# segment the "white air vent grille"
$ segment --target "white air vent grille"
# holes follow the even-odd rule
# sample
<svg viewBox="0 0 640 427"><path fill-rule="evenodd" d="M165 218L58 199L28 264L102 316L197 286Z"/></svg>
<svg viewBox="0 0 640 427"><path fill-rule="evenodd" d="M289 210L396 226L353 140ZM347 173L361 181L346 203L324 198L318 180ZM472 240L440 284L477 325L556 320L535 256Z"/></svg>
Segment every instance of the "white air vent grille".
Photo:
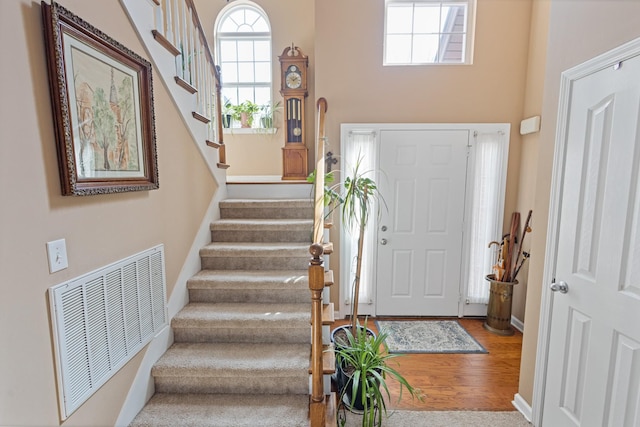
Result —
<svg viewBox="0 0 640 427"><path fill-rule="evenodd" d="M167 324L166 294L163 245L155 247L83 276L55 286L49 289L60 395L61 415L64 420L83 403L127 362Z"/></svg>

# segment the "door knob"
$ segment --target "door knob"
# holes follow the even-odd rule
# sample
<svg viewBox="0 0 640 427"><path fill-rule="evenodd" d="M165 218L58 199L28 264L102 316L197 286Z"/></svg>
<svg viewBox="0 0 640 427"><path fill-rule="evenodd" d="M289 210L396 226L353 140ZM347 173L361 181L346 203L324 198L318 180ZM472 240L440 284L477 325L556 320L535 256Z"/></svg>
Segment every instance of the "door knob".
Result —
<svg viewBox="0 0 640 427"><path fill-rule="evenodd" d="M562 281L555 283L555 282L551 284L550 289L554 292L559 292L564 294L568 292L569 288L567 283L563 281Z"/></svg>
<svg viewBox="0 0 640 427"><path fill-rule="evenodd" d="M381 231L387 231L387 229L388 229L386 225L384 225L381 227Z"/></svg>
<svg viewBox="0 0 640 427"><path fill-rule="evenodd" d="M382 245L386 245L388 243L387 239L383 238L380 240L380 244Z"/></svg>

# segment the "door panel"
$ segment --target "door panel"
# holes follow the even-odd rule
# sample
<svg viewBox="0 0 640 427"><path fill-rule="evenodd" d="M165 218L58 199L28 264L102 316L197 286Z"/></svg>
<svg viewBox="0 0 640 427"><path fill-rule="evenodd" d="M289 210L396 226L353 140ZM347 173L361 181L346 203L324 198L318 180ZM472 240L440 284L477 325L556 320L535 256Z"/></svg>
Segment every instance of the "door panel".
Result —
<svg viewBox="0 0 640 427"><path fill-rule="evenodd" d="M637 257L640 253L638 226L640 215L639 203L640 135L638 124L640 113L640 58L636 57L623 62L622 67L608 68L573 81L567 119L566 149L560 207L555 278L568 284L569 293L554 293L544 402L543 425L551 427L560 425L634 427L640 426L640 345L640 277Z"/></svg>
<svg viewBox="0 0 640 427"><path fill-rule="evenodd" d="M381 211L378 234L379 243L378 248L376 308L377 315L457 315L461 280L462 240L469 131L465 130L383 130L381 134L379 155L381 175L379 184L388 208Z"/></svg>
<svg viewBox="0 0 640 427"><path fill-rule="evenodd" d="M605 401L605 418L610 426L624 426L637 424L640 407L640 386L639 382L640 374L640 343L632 338L616 333L614 341L612 364L609 370L609 385Z"/></svg>
<svg viewBox="0 0 640 427"><path fill-rule="evenodd" d="M569 327L568 336L564 352L565 358L563 362L564 366L564 373L561 384L562 388L562 407L567 413L572 422L572 425L579 425L582 418L582 406L584 394L584 383L586 364L586 353L582 350L588 346L591 335L591 319L578 311L572 310L569 314L569 319L568 323Z"/></svg>

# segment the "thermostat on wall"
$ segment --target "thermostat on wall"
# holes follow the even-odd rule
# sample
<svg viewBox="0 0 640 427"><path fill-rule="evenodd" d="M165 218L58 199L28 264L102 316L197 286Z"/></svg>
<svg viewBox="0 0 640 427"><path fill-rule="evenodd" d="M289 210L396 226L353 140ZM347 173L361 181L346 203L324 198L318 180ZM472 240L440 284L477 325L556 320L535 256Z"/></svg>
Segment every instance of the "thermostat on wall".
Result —
<svg viewBox="0 0 640 427"><path fill-rule="evenodd" d="M537 132L540 130L540 124L541 116L534 116L529 118L528 118L521 121L520 130L520 135L524 135Z"/></svg>

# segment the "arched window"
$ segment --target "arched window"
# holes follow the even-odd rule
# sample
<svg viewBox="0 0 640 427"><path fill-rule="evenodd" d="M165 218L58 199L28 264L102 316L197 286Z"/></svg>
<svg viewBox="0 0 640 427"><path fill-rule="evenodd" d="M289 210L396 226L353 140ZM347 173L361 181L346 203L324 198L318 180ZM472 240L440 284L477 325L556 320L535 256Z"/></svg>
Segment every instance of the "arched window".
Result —
<svg viewBox="0 0 640 427"><path fill-rule="evenodd" d="M217 20L215 31L217 62L221 70L223 100L227 100L235 105L239 104L248 100L262 106L270 103L271 99L272 72L271 53L271 35L270 26L267 15L260 7L249 1L237 1L222 10Z"/></svg>

